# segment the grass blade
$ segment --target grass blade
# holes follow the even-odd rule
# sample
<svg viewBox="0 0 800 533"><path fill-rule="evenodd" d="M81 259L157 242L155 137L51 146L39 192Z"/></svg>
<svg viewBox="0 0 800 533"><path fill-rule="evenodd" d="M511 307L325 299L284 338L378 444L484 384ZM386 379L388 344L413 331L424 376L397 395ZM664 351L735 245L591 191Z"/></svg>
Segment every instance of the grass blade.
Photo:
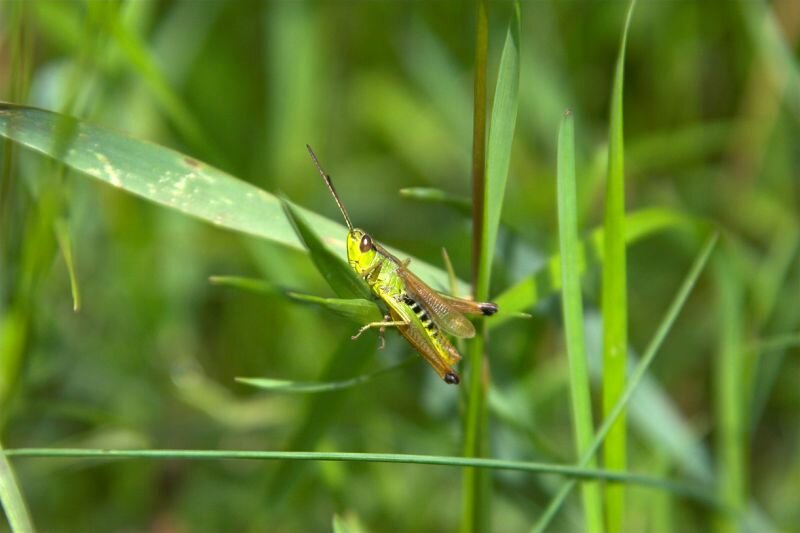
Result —
<svg viewBox="0 0 800 533"><path fill-rule="evenodd" d="M520 20L519 5L515 4L513 18L510 22L500 62L488 139L486 166L486 186L483 201L483 224L480 252L479 274L476 280L476 299L485 299L489 298L489 284L497 234L499 227L509 170L512 145L517 118L520 62L519 55L519 28Z"/></svg>
<svg viewBox="0 0 800 533"><path fill-rule="evenodd" d="M582 465L588 464L603 442L606 436L618 417L622 414L637 388L644 378L649 367L689 296L714 249L718 238L718 234L713 234L707 240L690 269L684 281L676 294L639 362L631 373L624 391L597 431L591 445L577 464ZM563 485L556 495L551 501L544 513L533 527L532 532L541 533L545 530L574 486L575 481L569 481Z"/></svg>
<svg viewBox="0 0 800 533"><path fill-rule="evenodd" d="M372 322L380 321L382 316L377 307L371 300L359 299L358 298L350 299L327 298L304 294L291 291L287 291L286 295L293 300L298 302L314 304L320 306L356 323L362 325Z"/></svg>
<svg viewBox="0 0 800 533"><path fill-rule="evenodd" d="M685 497L702 504L716 506L716 502L708 496L708 487L686 484L676 481L631 473L623 473L558 464L488 458L471 458L456 456L379 453L291 451L249 450L131 449L53 448L19 448L6 450L5 454L10 457L51 458L141 459L164 460L176 459L193 460L249 460L272 461L316 461L433 465L452 467L470 467L491 470L507 470L541 474L554 474L576 479L597 480L611 480L664 490Z"/></svg>
<svg viewBox="0 0 800 533"><path fill-rule="evenodd" d="M625 234L625 188L624 165L623 110L624 67L626 43L635 4L635 0L631 0L624 25L612 90L610 112L608 170L604 224L605 236L605 259L602 278L603 349L603 413L606 418L625 388L627 349L627 308ZM626 423L624 412L608 434L604 447L604 463L606 468L624 471L626 467ZM606 487L607 526L610 533L618 533L623 529L625 487L611 485Z"/></svg>
<svg viewBox="0 0 800 533"><path fill-rule="evenodd" d="M570 378L570 394L577 455L583 455L591 443L593 432L591 397L584 329L584 321L580 275L578 269L579 245L577 223L577 196L575 178L574 123L571 111L567 111L562 120L558 141L558 161L557 182L559 239L562 262L562 305ZM582 483L582 492L585 520L585 531L600 532L603 528L603 520L600 487L595 483ZM586 466L595 467L595 460L590 460Z"/></svg>
<svg viewBox="0 0 800 533"><path fill-rule="evenodd" d="M5 451L0 443L0 502L4 511L10 526L13 533L32 533L35 531L34 526L12 467L6 456Z"/></svg>
<svg viewBox="0 0 800 533"><path fill-rule="evenodd" d="M312 304L325 308L360 325L382 319L378 309L372 301L359 298L346 299L321 297L278 288L266 281L260 279L235 276L212 276L208 279L215 285L226 286L262 294L280 294L296 302Z"/></svg>
<svg viewBox="0 0 800 533"><path fill-rule="evenodd" d="M488 324L490 329L505 322L512 314L531 308L544 298L561 290L561 257L558 253L549 258L545 266L535 273L511 286L493 300L498 304L500 311ZM625 232L625 239L628 246L644 238L656 233L671 229L677 229L690 233L699 232L707 224L672 210L658 209L645 209L626 215ZM583 274L589 269L604 262L605 236L603 228L598 228L591 232L589 237L579 243L578 264L578 273Z"/></svg>
<svg viewBox="0 0 800 533"><path fill-rule="evenodd" d="M724 505L733 511L735 515L721 514L716 521L717 532L741 530L734 517L744 511L745 493L746 444L748 436L744 429L744 413L751 388L747 386L743 354L745 323L743 314L744 298L741 282L734 267L735 262L728 249L723 249L725 253L720 255L715 264L715 276L718 296L719 344L714 378L717 436L715 440L719 465L717 496Z"/></svg>
<svg viewBox="0 0 800 533"><path fill-rule="evenodd" d="M286 198L281 198L281 205L297 235L305 245L317 269L336 294L343 298L355 298L370 299L371 295L366 283L357 276L352 268L336 254L326 247L316 233L292 204Z"/></svg>
<svg viewBox="0 0 800 533"><path fill-rule="evenodd" d="M251 378L237 377L236 381L240 383L275 392L294 393L310 393L327 392L349 388L369 382L374 378L383 374L391 372L407 364L416 359L416 357L410 357L405 360L369 373L343 380L327 382L302 382L283 380L264 378Z"/></svg>

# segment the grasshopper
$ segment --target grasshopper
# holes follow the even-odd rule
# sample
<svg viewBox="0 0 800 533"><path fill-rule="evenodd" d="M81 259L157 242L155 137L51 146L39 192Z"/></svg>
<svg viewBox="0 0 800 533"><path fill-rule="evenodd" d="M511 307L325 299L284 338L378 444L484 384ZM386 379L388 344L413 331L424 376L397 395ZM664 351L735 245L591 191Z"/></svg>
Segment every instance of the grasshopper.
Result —
<svg viewBox="0 0 800 533"><path fill-rule="evenodd" d="M324 172L311 147L307 145L310 156L332 195L348 227L347 244L348 263L368 285L375 298L384 304L386 312L382 321L369 323L360 328L351 338L355 339L370 328L379 328L382 349L385 343L384 332L388 327L394 327L433 368L447 384L460 384L460 377L453 367L462 357L444 334L449 334L457 337L468 338L475 336L474 326L463 314L491 316L498 311L497 304L486 302L476 302L439 293L430 287L408 269L409 259L402 261L390 253L373 239L371 235L361 229L353 227L349 216L334 187L329 175Z"/></svg>

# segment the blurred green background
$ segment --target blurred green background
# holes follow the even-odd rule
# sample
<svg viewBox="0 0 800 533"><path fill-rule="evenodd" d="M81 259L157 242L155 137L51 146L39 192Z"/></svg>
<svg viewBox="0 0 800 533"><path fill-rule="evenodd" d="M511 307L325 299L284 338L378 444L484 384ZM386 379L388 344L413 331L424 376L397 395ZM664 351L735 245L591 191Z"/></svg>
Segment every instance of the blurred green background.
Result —
<svg viewBox="0 0 800 533"><path fill-rule="evenodd" d="M314 395L265 393L233 381L238 376L310 381L350 378L398 362L413 353L398 335L389 332L387 349L379 353L374 334L351 342L355 325L332 314L289 301L277 290L259 294L211 284L209 275L260 277L277 287L333 296L305 253L220 229L81 176L4 141L0 220L1 424L4 447L170 448L356 451L459 455L462 449L463 390L443 385L421 358L352 389ZM469 197L475 9L470 2L332 1L4 1L0 6L0 99L49 109L170 147L338 221L338 211L308 158L305 143L312 144L356 222L385 243L440 267L445 246L461 279L470 279L470 223L468 212L399 196L404 187L430 187ZM800 4L796 1L640 1L628 38L624 93L627 210L655 207L714 223L726 244L695 291L630 408L629 469L711 485L725 462L719 450L719 377L726 353L738 361L745 509L762 531L800 531L800 388L800 363L792 336L800 321L800 226L798 218L800 83L798 52ZM461 499L461 471L445 467L343 463L16 459L14 465L35 522L42 531L326 531L337 512L353 531L449 531L458 527ZM564 109L572 108L576 122L581 229L587 232L602 222L610 90L627 2L521 1L519 114L492 287L495 295L539 269L557 249L555 174L557 129ZM559 300L555 296L528 310L533 318L507 321L490 333L490 431L492 456L550 462L574 462ZM643 351L697 251L697 241L679 228L647 236L627 250L631 353ZM657 491L630 487L625 528L632 531L725 531L710 508ZM494 471L491 531L528 531L560 483L557 477ZM489 85L492 89L512 3L489 2ZM588 351L599 351L599 275L595 268L585 282ZM69 239L82 305L74 312L68 272L56 235ZM583 525L576 491L551 530L576 531Z"/></svg>

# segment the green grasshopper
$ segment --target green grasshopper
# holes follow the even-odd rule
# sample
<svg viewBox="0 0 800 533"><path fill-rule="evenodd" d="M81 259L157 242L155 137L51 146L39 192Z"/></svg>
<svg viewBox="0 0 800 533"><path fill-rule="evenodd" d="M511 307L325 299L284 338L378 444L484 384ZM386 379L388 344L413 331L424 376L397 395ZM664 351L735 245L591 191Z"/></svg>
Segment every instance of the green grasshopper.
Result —
<svg viewBox="0 0 800 533"><path fill-rule="evenodd" d="M306 145L314 163L336 202L348 228L347 245L348 263L369 286L376 299L382 302L388 311L382 320L364 325L352 338L356 339L369 328L379 328L382 349L385 343L383 335L386 327L396 327L400 333L422 356L447 384L459 384L460 377L453 367L462 357L443 333L467 339L475 335L474 326L463 314L491 316L499 309L494 303L472 301L442 294L432 289L408 269L409 259L401 261L376 242L366 231L353 227L349 216L334 187L330 177L322 169L311 147Z"/></svg>

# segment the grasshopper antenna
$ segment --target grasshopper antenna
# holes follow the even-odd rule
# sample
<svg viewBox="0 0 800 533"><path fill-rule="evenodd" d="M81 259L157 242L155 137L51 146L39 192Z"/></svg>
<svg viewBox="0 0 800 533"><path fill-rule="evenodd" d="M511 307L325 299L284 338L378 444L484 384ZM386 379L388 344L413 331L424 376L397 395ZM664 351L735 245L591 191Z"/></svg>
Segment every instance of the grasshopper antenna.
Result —
<svg viewBox="0 0 800 533"><path fill-rule="evenodd" d="M352 230L353 228L350 218L335 189L329 175L325 173L318 161L316 156L311 147L307 143L306 147L313 161L319 172L333 196L344 218L349 230Z"/></svg>

